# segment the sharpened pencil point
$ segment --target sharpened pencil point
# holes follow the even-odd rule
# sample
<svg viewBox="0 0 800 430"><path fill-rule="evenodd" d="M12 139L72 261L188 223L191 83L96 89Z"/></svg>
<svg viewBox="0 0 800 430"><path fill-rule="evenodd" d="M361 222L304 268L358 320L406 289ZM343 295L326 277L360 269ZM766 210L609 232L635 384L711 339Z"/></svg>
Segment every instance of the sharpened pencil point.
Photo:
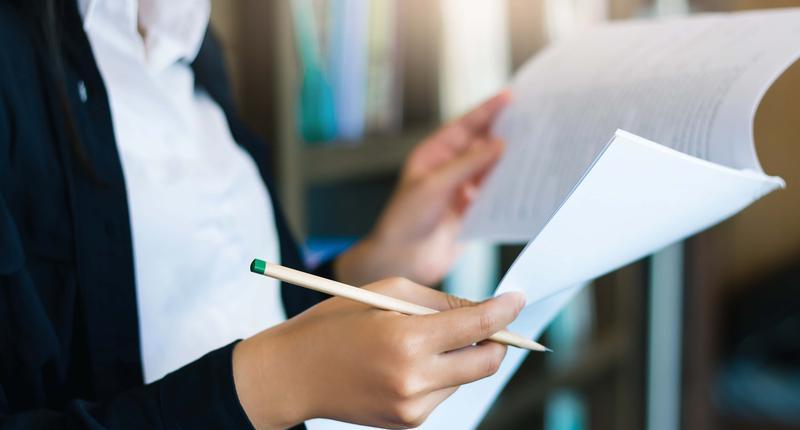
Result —
<svg viewBox="0 0 800 430"><path fill-rule="evenodd" d="M262 260L258 259L254 259L251 263L250 268L251 272L260 274L264 275L266 267L266 262Z"/></svg>
<svg viewBox="0 0 800 430"><path fill-rule="evenodd" d="M544 352L553 352L553 350L549 348L545 347L544 350Z"/></svg>

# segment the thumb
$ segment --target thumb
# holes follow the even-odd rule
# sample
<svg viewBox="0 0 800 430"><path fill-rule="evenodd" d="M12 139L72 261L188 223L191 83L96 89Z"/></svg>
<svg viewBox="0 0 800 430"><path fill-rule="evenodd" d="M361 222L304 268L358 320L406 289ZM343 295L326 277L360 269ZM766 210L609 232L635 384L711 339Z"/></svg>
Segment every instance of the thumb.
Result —
<svg viewBox="0 0 800 430"><path fill-rule="evenodd" d="M435 176L435 183L437 188L449 191L455 191L462 185L473 178L483 173L495 163L499 157L503 149L503 141L499 139L489 139L475 142L465 151L439 169Z"/></svg>
<svg viewBox="0 0 800 430"><path fill-rule="evenodd" d="M428 322L428 332L434 345L441 351L450 351L485 340L493 334L503 329L517 317L525 304L524 294L517 292L503 294L472 306L469 305L419 317Z"/></svg>

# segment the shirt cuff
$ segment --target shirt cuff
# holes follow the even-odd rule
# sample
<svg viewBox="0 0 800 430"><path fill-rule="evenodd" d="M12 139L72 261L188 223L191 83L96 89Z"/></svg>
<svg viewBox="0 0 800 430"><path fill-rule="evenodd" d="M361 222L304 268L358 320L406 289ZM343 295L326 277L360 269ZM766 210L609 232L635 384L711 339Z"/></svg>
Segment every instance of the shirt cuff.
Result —
<svg viewBox="0 0 800 430"><path fill-rule="evenodd" d="M198 360L168 375L161 381L160 390L161 407L164 420L170 428L201 430L207 429L234 430L255 430L240 403L236 392L233 375L232 360L233 349L238 341L207 354Z"/></svg>

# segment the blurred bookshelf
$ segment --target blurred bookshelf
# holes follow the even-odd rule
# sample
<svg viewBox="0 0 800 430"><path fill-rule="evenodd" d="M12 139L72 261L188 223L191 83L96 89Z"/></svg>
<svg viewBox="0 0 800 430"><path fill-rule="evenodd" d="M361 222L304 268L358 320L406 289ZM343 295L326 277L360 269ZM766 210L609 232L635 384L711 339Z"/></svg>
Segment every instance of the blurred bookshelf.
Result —
<svg viewBox="0 0 800 430"><path fill-rule="evenodd" d="M479 430L500 429L562 429L562 425L548 425L548 404L558 393L571 392L582 402L584 411L580 426L573 423L565 428L592 429L644 429L645 399L645 373L646 351L644 341L647 329L646 318L647 278L650 268L648 260L641 260L596 280L589 290L592 296L587 310L590 316L584 338L571 345L554 346L554 333L548 328L541 342L556 347L554 354L530 354L500 395L480 426ZM504 267L509 264L515 250L508 249L503 252Z"/></svg>
<svg viewBox="0 0 800 430"><path fill-rule="evenodd" d="M373 198L381 201L368 203L367 206L381 206L391 191L391 185L412 148L435 128L438 117L437 93L426 89L436 88L437 55L435 43L418 43L413 40L405 40L400 53L404 60L396 64L404 69L400 73L404 78L401 87L402 111L398 113L402 123L396 131L365 132L359 139L334 139L322 142L306 142L298 131L300 122L298 92L301 86L302 73L295 34L292 25L291 1L282 1L274 3L274 15L280 17L275 22L277 49L276 63L277 103L278 120L276 145L279 192L288 218L294 230L303 238L319 234L309 228L315 224L307 209L311 203L308 198L314 186L333 183L347 189L349 183L373 180L387 182L384 193L372 193ZM419 31L412 34L428 34L435 29L436 14L426 14L419 19L401 16L397 20L397 26L413 25ZM425 3L417 0L403 3L397 7L397 14L411 14ZM372 225L352 226L353 222L349 221L348 233L365 233ZM419 87L408 85L413 80L420 83ZM342 220L347 214L336 214ZM397 32L408 30L402 26ZM414 106L425 106L416 110Z"/></svg>
<svg viewBox="0 0 800 430"><path fill-rule="evenodd" d="M304 171L304 182L308 184L315 184L327 182L338 182L373 177L379 177L388 173L394 173L400 170L409 152L434 129L434 125L406 131L400 134L364 138L356 144L347 141L323 146L310 146L302 149L302 165L316 167Z"/></svg>

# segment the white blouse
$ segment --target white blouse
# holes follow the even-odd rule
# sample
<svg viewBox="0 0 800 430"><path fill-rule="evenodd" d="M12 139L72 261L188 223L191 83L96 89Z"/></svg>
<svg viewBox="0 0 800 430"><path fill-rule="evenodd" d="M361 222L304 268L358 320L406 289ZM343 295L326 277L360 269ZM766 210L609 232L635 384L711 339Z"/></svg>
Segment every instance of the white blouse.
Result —
<svg viewBox="0 0 800 430"><path fill-rule="evenodd" d="M255 257L279 262L279 245L270 197L252 158L234 141L222 109L204 92L196 89L190 64L197 54L209 21L210 0L80 0L79 4L89 39L108 92L116 139L126 181L132 233L144 378L149 383L203 355L236 339L249 336L284 320L278 282L249 274L249 262Z"/></svg>

